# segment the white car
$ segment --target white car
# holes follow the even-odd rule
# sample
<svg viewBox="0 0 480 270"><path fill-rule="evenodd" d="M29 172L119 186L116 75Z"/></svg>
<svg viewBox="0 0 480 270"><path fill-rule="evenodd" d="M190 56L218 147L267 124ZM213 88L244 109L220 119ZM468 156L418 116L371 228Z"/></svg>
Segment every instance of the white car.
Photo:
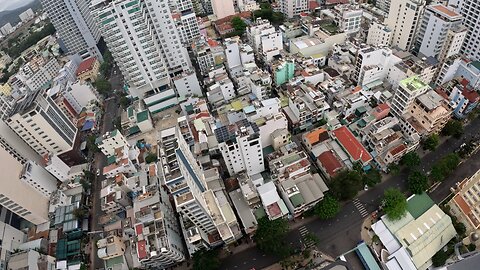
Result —
<svg viewBox="0 0 480 270"><path fill-rule="evenodd" d="M99 176L100 174L100 169L97 169L96 175Z"/></svg>

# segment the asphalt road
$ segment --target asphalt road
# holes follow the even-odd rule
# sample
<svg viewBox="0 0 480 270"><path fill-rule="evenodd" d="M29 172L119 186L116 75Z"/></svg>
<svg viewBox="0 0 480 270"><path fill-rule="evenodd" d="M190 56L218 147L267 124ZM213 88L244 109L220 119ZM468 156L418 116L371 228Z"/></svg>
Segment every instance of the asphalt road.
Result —
<svg viewBox="0 0 480 270"><path fill-rule="evenodd" d="M91 190L92 202L92 208L90 214L90 232L96 232L103 231L103 227L99 223L99 218L103 213L101 209L100 198L101 184L105 177L101 174L100 176L96 176L96 180L92 184ZM100 134L103 134L114 129L113 123L117 116L119 108L117 99L113 96L112 98L106 98L104 105L104 111L102 127ZM101 238L101 233L93 233L91 236L91 246L93 247L93 251L90 255L90 270L104 268L104 261L97 256L96 242ZM118 68L116 74L112 74L110 81L112 85L112 89L122 89L123 80ZM96 168L103 172L103 168L106 164L106 157L101 153L97 153L94 160L95 168L94 172L96 175Z"/></svg>
<svg viewBox="0 0 480 270"><path fill-rule="evenodd" d="M328 254L333 257L337 257L342 254L354 248L361 239L360 235L361 227L364 218L355 204L351 201L346 203L335 219L326 221L314 219L304 225L308 231L316 234L320 241L318 248L323 252ZM368 191L362 191L357 198L363 207L370 213L376 210L383 196L385 190L392 187L406 190L406 181L408 173L408 169L403 169L397 176L388 175L384 181ZM222 260L221 269L261 269L273 264L278 261L274 257L265 255L255 247L253 247L242 252L237 253ZM422 162L418 169L427 172L440 159L446 155L454 151L463 143L468 141L474 136L478 135L478 130L480 130L480 118L476 118L472 123L465 127L465 132L461 139L450 138L441 145L434 151L427 154L422 158ZM438 203L450 194L450 189L459 181L474 174L480 167L480 152L477 152L464 162L437 188L430 195L434 201ZM287 237L288 242L294 246L301 247L300 236L299 230L295 229L290 231ZM420 152L424 150L417 150Z"/></svg>

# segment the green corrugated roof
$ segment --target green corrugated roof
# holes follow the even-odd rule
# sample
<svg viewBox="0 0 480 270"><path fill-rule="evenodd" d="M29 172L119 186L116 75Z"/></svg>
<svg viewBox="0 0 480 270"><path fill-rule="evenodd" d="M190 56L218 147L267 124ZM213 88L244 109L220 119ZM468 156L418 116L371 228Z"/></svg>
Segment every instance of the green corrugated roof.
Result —
<svg viewBox="0 0 480 270"><path fill-rule="evenodd" d="M129 135L132 135L140 132L140 128L139 127L135 125L136 126L131 127L129 130Z"/></svg>
<svg viewBox="0 0 480 270"><path fill-rule="evenodd" d="M114 156L111 156L107 157L107 163L108 165L112 164L116 162L116 157Z"/></svg>
<svg viewBox="0 0 480 270"><path fill-rule="evenodd" d="M359 257L361 257L361 260L364 265L367 269L374 270L381 270L381 269L372 254L372 253L364 242L363 242L357 246L356 252Z"/></svg>
<svg viewBox="0 0 480 270"><path fill-rule="evenodd" d="M149 116L148 113L148 111L146 110L144 111L143 111L137 114L137 122L142 122L147 120Z"/></svg>
<svg viewBox="0 0 480 270"><path fill-rule="evenodd" d="M407 211L412 215L414 219L416 219L426 212L429 209L435 204L431 198L425 193L424 193L420 195L415 195L408 200L407 205Z"/></svg>
<svg viewBox="0 0 480 270"><path fill-rule="evenodd" d="M133 116L133 107L131 106L130 105L127 109L127 115L129 118Z"/></svg>
<svg viewBox="0 0 480 270"><path fill-rule="evenodd" d="M475 61L471 62L472 65L479 70L480 70L480 61Z"/></svg>
<svg viewBox="0 0 480 270"><path fill-rule="evenodd" d="M272 145L268 146L262 149L263 155L265 157L269 155L269 154L274 152L275 151L273 147L271 146Z"/></svg>
<svg viewBox="0 0 480 270"><path fill-rule="evenodd" d="M303 197L300 193L298 193L290 197L290 200L294 207L297 207L305 203L305 201Z"/></svg>
<svg viewBox="0 0 480 270"><path fill-rule="evenodd" d="M257 220L262 218L263 217L267 216L266 215L266 213L263 207L260 207L254 211L254 214Z"/></svg>
<svg viewBox="0 0 480 270"><path fill-rule="evenodd" d="M106 260L106 264L107 268L113 268L113 266L117 265L122 264L124 263L123 256L119 256Z"/></svg>

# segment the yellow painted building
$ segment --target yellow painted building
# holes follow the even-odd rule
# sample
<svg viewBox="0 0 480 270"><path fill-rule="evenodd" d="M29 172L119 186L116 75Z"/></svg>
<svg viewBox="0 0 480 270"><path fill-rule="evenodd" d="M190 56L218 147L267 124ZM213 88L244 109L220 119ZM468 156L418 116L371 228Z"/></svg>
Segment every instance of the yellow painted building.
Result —
<svg viewBox="0 0 480 270"><path fill-rule="evenodd" d="M6 84L0 84L0 93L2 93L7 96L9 96L11 93L12 88L11 87L8 83L4 83Z"/></svg>

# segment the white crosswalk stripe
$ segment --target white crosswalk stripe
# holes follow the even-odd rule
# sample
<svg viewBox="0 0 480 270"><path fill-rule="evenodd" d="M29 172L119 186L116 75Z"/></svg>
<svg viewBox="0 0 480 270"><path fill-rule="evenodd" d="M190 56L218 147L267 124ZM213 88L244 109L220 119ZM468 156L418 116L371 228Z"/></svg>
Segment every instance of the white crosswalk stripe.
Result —
<svg viewBox="0 0 480 270"><path fill-rule="evenodd" d="M369 216L368 215L368 213L363 204L364 203L361 203L358 199L354 199L353 202L355 206L362 216L363 217Z"/></svg>
<svg viewBox="0 0 480 270"><path fill-rule="evenodd" d="M300 233L302 237L308 234L308 231L306 227L304 226L303 226L299 228Z"/></svg>
<svg viewBox="0 0 480 270"><path fill-rule="evenodd" d="M309 233L307 228L304 226L300 227L298 229L301 235L301 237L304 243L306 248L309 248L315 246L315 242L310 239L306 239L306 237L308 234Z"/></svg>

